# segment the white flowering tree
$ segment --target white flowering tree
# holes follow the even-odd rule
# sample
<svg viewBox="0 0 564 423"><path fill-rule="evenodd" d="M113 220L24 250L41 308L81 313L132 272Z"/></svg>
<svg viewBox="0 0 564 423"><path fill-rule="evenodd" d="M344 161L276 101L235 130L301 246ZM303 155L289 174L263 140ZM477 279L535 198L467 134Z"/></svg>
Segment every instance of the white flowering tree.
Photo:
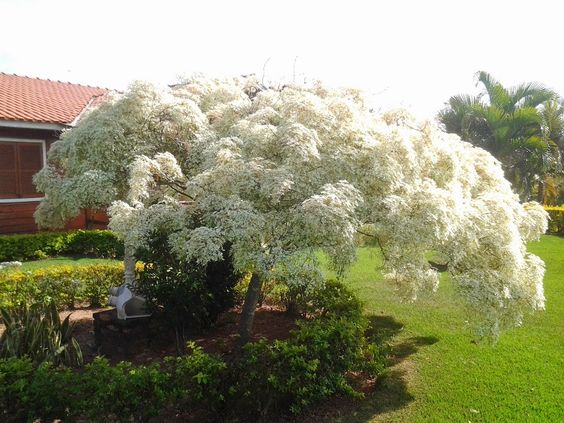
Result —
<svg viewBox="0 0 564 423"><path fill-rule="evenodd" d="M222 257L222 247L229 242L237 270L253 272L243 309L240 334L242 343L248 341L261 283L284 268L300 275L299 283L308 283L296 263L304 263L314 282L320 278L315 253L322 249L337 269L343 269L355 259L355 233L366 226L381 247L385 263L385 277L396 285L401 296L413 302L423 291L436 290L440 278L425 258L428 250L442 254L456 286L476 315L475 322L485 332L496 334L502 327L520 323L524 312L544 308L542 260L526 251L525 242L538 238L546 229L546 212L536 203L521 204L503 175L500 165L490 154L441 131L432 122L418 122L403 112L393 112L378 116L371 113L356 90L331 90L320 85L265 88L252 79L214 80L196 77L160 95L147 86L138 86L90 116L68 133L50 156L50 166L37 178L39 187L49 195L37 216L48 221L62 209L101 203L110 204L110 227L132 247L144 246L156 228L167 231L170 249L180 257L204 264ZM97 183L104 196L96 194L96 189L61 190L70 179L78 187L87 172L100 178ZM164 120L145 125L143 117L151 119L145 103L170 111ZM134 148L125 148L120 156L106 153L116 139ZM128 102L141 105L129 117ZM77 144L83 147L83 157L76 158ZM88 140L97 139L92 150L88 151ZM157 130L144 137L144 130ZM155 134L164 134L162 144Z"/></svg>

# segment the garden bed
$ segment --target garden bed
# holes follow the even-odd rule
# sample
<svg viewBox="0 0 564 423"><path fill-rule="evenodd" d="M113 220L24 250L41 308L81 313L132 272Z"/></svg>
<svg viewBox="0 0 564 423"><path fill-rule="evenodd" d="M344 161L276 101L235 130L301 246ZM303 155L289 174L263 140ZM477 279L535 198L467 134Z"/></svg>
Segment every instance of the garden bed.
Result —
<svg viewBox="0 0 564 423"><path fill-rule="evenodd" d="M93 314L107 308L83 308L72 311L61 312L61 318L65 317L70 313L70 319L75 325L74 335L82 349L85 363L91 362L98 354L102 354L114 364L124 360L130 361L136 364L145 364L171 356L176 355L174 339L174 334L163 330L152 323L145 330L133 330L123 333L116 330L116 335L104 340L99 348L95 344ZM240 310L236 308L223 313L214 326L204 334L195 335L190 338L203 348L205 352L223 354L232 352L237 338ZM276 307L264 306L256 311L252 340L258 340L263 338L269 340L284 340L288 338L291 330L295 327L295 319Z"/></svg>

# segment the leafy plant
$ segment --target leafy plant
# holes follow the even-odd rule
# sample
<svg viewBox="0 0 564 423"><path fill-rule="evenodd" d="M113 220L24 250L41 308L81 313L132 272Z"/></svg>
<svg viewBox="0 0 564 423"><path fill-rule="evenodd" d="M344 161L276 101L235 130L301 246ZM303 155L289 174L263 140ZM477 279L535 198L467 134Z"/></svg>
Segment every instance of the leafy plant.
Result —
<svg viewBox="0 0 564 423"><path fill-rule="evenodd" d="M548 231L553 234L564 235L564 206L554 207L545 206L545 210L549 213L550 218L549 223L549 227Z"/></svg>
<svg viewBox="0 0 564 423"><path fill-rule="evenodd" d="M77 230L70 232L42 232L34 234L10 235L0 235L0 262L15 260L35 260L63 254L89 256L104 258L114 258L123 256L123 243L109 230Z"/></svg>
<svg viewBox="0 0 564 423"><path fill-rule="evenodd" d="M98 306L106 302L109 287L121 285L123 277L123 262L114 264L99 264L83 266L61 266L38 269L31 271L13 271L0 273L0 307L7 308L12 308L23 302L31 303L53 301L58 309L65 308L73 309L77 304L87 303L92 306ZM139 265L138 270L143 269Z"/></svg>
<svg viewBox="0 0 564 423"><path fill-rule="evenodd" d="M215 321L220 313L233 305L235 296L234 287L239 277L234 271L228 249L226 247L223 260L209 263L204 267L194 262L183 261L171 254L165 237L155 234L148 248L144 250L139 251L137 256L145 263L145 267L137 282L136 291L146 299L150 310L162 318L163 322L175 330L177 348L180 352L185 344L185 337L188 332L196 332L208 327Z"/></svg>
<svg viewBox="0 0 564 423"><path fill-rule="evenodd" d="M80 347L73 336L74 325L70 323L70 314L62 322L53 301L45 304L37 303L30 306L23 304L11 310L0 309L0 314L6 329L0 338L0 357L29 357L35 365L47 362L55 364L82 365L82 355Z"/></svg>

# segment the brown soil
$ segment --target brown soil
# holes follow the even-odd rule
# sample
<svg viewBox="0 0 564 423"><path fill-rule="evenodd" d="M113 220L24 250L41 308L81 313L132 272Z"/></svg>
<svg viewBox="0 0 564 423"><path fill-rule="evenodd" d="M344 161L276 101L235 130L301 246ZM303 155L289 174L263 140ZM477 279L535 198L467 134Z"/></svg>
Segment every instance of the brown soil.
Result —
<svg viewBox="0 0 564 423"><path fill-rule="evenodd" d="M60 313L62 318L71 313L71 320L75 325L74 335L81 347L85 363L91 362L98 355L103 355L113 363L126 360L139 364L147 363L177 354L174 332L165 330L156 322L146 321L128 328L118 328L113 326L103 332L102 341L99 346L95 346L93 314L106 309L102 308L92 309L88 308ZM204 333L191 336L186 340L193 341L207 352L223 354L233 351L237 339L240 309L233 309L221 315L214 326ZM254 320L252 341L264 338L268 340L287 339L295 325L294 318L276 308L265 306L257 309Z"/></svg>

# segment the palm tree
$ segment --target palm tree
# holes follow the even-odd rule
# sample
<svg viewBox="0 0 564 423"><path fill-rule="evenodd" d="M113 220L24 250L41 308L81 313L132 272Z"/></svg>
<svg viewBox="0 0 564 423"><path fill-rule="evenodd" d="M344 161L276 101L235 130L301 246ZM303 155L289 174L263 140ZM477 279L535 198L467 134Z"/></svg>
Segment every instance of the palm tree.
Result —
<svg viewBox="0 0 564 423"><path fill-rule="evenodd" d="M510 88L505 87L486 72L481 71L476 74L478 84L483 85L484 91L477 96L461 95L451 97L446 107L439 113L438 118L447 132L456 133L463 139L489 151L503 164L507 178L511 181L523 200L530 198L534 182L545 178L549 174L553 173L558 150L558 144L552 138L556 132L562 135L562 113L558 114L555 110L561 110L552 103L557 103L558 94L538 83L526 83Z"/></svg>

